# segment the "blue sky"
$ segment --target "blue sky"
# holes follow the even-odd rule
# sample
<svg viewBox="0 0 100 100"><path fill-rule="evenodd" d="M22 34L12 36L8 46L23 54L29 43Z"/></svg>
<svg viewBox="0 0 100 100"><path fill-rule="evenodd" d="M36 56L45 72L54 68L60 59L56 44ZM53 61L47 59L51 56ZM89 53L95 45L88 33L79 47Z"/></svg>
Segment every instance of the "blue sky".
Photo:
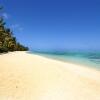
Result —
<svg viewBox="0 0 100 100"><path fill-rule="evenodd" d="M30 47L32 49L43 50L47 50L47 49L51 50L56 49L62 50L71 49L93 49L100 50L100 0L0 0L0 5L1 3L4 7L4 10L2 11L3 15L5 18L8 26L11 27L14 33L18 40L19 41L25 45Z"/></svg>

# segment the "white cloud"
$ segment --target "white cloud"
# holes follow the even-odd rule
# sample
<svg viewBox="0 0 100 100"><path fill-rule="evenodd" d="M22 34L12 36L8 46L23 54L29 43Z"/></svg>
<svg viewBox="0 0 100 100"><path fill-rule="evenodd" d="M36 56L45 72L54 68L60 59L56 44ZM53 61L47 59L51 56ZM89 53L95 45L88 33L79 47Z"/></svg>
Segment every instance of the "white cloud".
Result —
<svg viewBox="0 0 100 100"><path fill-rule="evenodd" d="M14 24L10 26L12 29L20 32L23 31L23 27L22 27L18 24Z"/></svg>
<svg viewBox="0 0 100 100"><path fill-rule="evenodd" d="M15 24L11 25L11 28L15 29L19 27L19 24Z"/></svg>
<svg viewBox="0 0 100 100"><path fill-rule="evenodd" d="M10 18L8 17L10 16L6 13L3 13L2 16L6 19Z"/></svg>
<svg viewBox="0 0 100 100"><path fill-rule="evenodd" d="M23 31L23 28L21 27L20 26L19 31Z"/></svg>

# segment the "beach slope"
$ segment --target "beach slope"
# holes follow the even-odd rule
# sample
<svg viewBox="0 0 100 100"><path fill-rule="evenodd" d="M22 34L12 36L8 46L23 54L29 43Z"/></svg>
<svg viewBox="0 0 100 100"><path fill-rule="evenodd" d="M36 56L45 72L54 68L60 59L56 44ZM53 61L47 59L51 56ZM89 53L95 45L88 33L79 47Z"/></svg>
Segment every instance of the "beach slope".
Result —
<svg viewBox="0 0 100 100"><path fill-rule="evenodd" d="M29 54L25 52L14 52L12 53L4 54L0 55L0 100L100 100L100 71L79 65L68 63L66 61L66 63L50 59L40 56L32 54Z"/></svg>

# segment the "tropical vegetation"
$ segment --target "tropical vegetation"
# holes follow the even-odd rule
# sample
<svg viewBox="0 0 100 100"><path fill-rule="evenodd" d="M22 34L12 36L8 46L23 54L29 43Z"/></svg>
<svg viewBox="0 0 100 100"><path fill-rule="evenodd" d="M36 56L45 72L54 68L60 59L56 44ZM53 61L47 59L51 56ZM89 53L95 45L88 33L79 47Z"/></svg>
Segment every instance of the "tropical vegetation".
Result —
<svg viewBox="0 0 100 100"><path fill-rule="evenodd" d="M14 38L12 31L11 32L10 28L6 28L4 20L2 16L0 16L0 53L2 53L12 51L27 51L28 49L29 48L24 46L18 42L17 41L15 36Z"/></svg>

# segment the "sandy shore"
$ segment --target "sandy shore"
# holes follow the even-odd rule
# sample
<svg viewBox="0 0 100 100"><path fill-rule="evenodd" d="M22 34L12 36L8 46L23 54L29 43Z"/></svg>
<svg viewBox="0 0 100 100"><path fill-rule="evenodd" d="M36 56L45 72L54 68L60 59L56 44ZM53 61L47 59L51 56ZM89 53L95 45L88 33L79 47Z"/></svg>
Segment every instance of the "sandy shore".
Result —
<svg viewBox="0 0 100 100"><path fill-rule="evenodd" d="M100 71L94 70L96 69L91 69L87 67L83 67L80 65L78 65L67 63L62 62L46 58L36 55L29 54L24 52L14 52L12 53L11 53L0 55L0 100L100 100Z"/></svg>

